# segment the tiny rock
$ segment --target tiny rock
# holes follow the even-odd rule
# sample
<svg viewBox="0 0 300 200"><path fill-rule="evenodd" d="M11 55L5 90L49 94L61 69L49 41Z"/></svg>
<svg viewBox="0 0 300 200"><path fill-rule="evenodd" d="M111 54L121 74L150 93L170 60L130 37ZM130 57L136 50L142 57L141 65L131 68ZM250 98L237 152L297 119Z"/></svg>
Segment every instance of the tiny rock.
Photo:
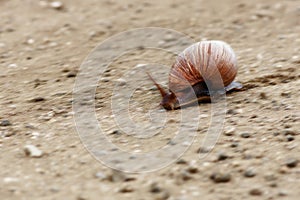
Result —
<svg viewBox="0 0 300 200"><path fill-rule="evenodd" d="M246 169L243 174L245 177L250 178L256 176L256 174L255 170L254 170L250 168L251 169Z"/></svg>
<svg viewBox="0 0 300 200"><path fill-rule="evenodd" d="M261 196L263 194L262 190L258 188L253 188L255 189L251 189L249 192L250 195L255 196Z"/></svg>
<svg viewBox="0 0 300 200"><path fill-rule="evenodd" d="M217 161L218 160L219 161L226 160L229 156L224 152L220 152L218 155Z"/></svg>
<svg viewBox="0 0 300 200"><path fill-rule="evenodd" d="M285 163L287 167L292 168L296 167L299 161L297 159L293 158L289 158L286 162L287 163Z"/></svg>
<svg viewBox="0 0 300 200"><path fill-rule="evenodd" d="M10 121L8 120L3 120L0 122L0 126L11 126L12 125Z"/></svg>
<svg viewBox="0 0 300 200"><path fill-rule="evenodd" d="M191 173L190 173L186 170L181 170L178 177L182 180L185 181L192 179L192 177Z"/></svg>
<svg viewBox="0 0 300 200"><path fill-rule="evenodd" d="M50 3L50 7L54 9L59 10L63 9L64 6L62 2L58 1L54 1Z"/></svg>
<svg viewBox="0 0 300 200"><path fill-rule="evenodd" d="M169 192L166 190L162 188L155 182L153 183L151 183L150 186L150 190L149 190L154 196L153 200L154 199L159 200L167 200L170 196Z"/></svg>
<svg viewBox="0 0 300 200"><path fill-rule="evenodd" d="M249 138L250 137L250 133L246 132L244 132L239 135L243 138Z"/></svg>
<svg viewBox="0 0 300 200"><path fill-rule="evenodd" d="M105 173L101 172L97 172L95 175L95 177L101 180L103 180L107 179L107 175Z"/></svg>
<svg viewBox="0 0 300 200"><path fill-rule="evenodd" d="M217 172L218 173L213 173L210 177L210 179L214 181L216 183L225 183L230 181L231 179L231 175L229 173L225 173Z"/></svg>
<svg viewBox="0 0 300 200"><path fill-rule="evenodd" d="M129 193L134 191L134 189L130 186L126 185L122 187L118 190L120 193Z"/></svg>
<svg viewBox="0 0 300 200"><path fill-rule="evenodd" d="M33 103L35 102L38 102L45 101L45 98L41 97L35 97L30 99L27 101Z"/></svg>
<svg viewBox="0 0 300 200"><path fill-rule="evenodd" d="M121 78L120 78L116 80L116 82L118 86L122 86L126 85L126 80Z"/></svg>
<svg viewBox="0 0 300 200"><path fill-rule="evenodd" d="M43 156L43 152L36 147L37 146L31 145L27 145L24 147L24 151L26 155L34 158L39 158Z"/></svg>
<svg viewBox="0 0 300 200"><path fill-rule="evenodd" d="M235 128L233 127L226 127L224 131L224 134L227 136L231 136L235 134Z"/></svg>
<svg viewBox="0 0 300 200"><path fill-rule="evenodd" d="M153 193L159 193L163 190L162 189L156 182L152 183L150 185L150 192Z"/></svg>

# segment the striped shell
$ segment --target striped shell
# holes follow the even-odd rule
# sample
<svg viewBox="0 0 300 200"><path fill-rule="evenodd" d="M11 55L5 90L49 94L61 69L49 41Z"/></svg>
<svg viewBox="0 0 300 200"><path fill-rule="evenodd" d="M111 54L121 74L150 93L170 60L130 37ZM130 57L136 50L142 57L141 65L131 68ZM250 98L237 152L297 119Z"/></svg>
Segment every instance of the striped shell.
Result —
<svg viewBox="0 0 300 200"><path fill-rule="evenodd" d="M175 93L183 90L198 83L204 82L209 85L209 89L217 89L228 86L234 79L237 73L237 62L235 54L231 48L227 43L220 41L202 41L194 44L187 48L181 53L180 53L172 67L169 76L169 90Z"/></svg>

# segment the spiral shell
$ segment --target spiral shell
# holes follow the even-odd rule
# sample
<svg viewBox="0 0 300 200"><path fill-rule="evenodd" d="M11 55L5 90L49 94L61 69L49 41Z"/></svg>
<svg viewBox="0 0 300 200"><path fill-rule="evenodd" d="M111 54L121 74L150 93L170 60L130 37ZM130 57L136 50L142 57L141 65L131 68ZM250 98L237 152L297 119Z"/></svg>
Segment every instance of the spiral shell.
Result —
<svg viewBox="0 0 300 200"><path fill-rule="evenodd" d="M237 62L235 54L232 49L227 43L220 41L202 41L194 44L184 50L177 58L170 71L169 78L169 90L175 93L183 90L198 83L203 82L210 85L210 89L218 89L222 87L227 86L233 81L237 73ZM220 83L221 79L217 78L221 76L223 83Z"/></svg>

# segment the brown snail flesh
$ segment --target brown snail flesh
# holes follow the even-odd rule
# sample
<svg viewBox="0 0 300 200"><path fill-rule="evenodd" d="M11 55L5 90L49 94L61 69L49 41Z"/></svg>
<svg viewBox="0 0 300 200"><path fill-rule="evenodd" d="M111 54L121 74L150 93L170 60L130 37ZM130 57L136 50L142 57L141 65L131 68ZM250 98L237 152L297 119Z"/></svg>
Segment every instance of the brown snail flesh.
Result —
<svg viewBox="0 0 300 200"><path fill-rule="evenodd" d="M223 90L226 92L242 88L241 84L233 81L237 74L237 62L235 54L232 49L227 43L220 41L202 41L194 44L185 49L182 53L179 54L169 73L169 92L166 92L159 84L154 81L152 77L148 74L150 78L154 83L160 92L162 97L161 105L167 110L172 110L198 102L202 100L209 99L214 91Z"/></svg>

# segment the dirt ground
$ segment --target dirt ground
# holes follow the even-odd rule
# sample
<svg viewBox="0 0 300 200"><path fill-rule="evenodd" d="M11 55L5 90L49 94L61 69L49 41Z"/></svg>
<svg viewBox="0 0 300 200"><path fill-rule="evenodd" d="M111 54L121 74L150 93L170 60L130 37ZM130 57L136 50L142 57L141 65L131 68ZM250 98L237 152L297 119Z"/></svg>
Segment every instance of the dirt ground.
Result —
<svg viewBox="0 0 300 200"><path fill-rule="evenodd" d="M300 83L299 79L300 55L300 0L251 0L198 1L168 0L159 2L95 0L63 0L61 6L50 1L18 0L0 0L0 145L1 152L0 179L0 198L4 200L9 199L72 199L79 200L102 199L158 199L179 200L202 199L208 200L273 199L296 200L300 198L300 156L299 107ZM183 33L197 41L206 40L222 40L231 45L238 57L239 71L236 79L244 85L244 90L227 95L227 113L224 129L214 149L203 159L199 159L199 153L206 152L196 143L202 141L210 123L210 104L200 104L201 119L195 142L180 159L165 168L149 173L131 174L114 171L97 160L86 150L77 133L72 110L72 91L80 65L95 46L114 35L134 28L157 27L171 29ZM115 82L126 70L140 63L159 62L171 67L175 56L165 52L145 49L141 49L128 55L122 56L112 64L97 90L95 107L98 119L104 123L104 130L114 143L128 151L148 151L161 147L170 140L180 124L178 120L169 120L165 125L171 128L148 140L138 140L118 132L118 128L107 119L111 116L110 97ZM157 90L153 89L150 82L140 90L135 92L132 109L137 109L136 105L146 108L158 109L160 98ZM168 68L157 81L167 85ZM42 151L25 150L30 144ZM180 111L174 111L167 114L175 118ZM159 44L164 45L173 39L166 38ZM143 121L142 116L136 115L134 119Z"/></svg>

